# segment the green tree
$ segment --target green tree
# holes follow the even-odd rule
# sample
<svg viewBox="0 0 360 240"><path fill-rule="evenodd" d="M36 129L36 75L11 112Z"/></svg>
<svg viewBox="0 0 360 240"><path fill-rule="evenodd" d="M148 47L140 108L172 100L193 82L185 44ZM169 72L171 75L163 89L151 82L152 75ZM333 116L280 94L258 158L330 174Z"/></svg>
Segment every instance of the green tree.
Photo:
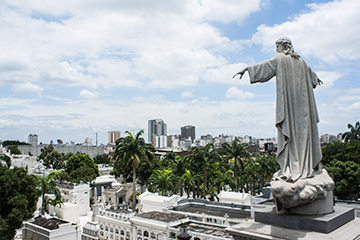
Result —
<svg viewBox="0 0 360 240"><path fill-rule="evenodd" d="M238 192L238 168L239 168L244 171L244 162L242 158L249 159L250 155L246 149L244 149L244 145L242 145L238 139L234 139L231 144L231 145L227 143L222 144L222 148L229 159L234 159L234 176L235 188L235 192Z"/></svg>
<svg viewBox="0 0 360 240"><path fill-rule="evenodd" d="M165 196L165 192L169 190L171 191L172 190L174 186L173 184L175 176L172 174L172 170L170 167L169 169L165 169L161 170L157 169L153 170L151 175L147 182L148 186L148 189L152 192L157 192L155 191L159 190L162 192L162 196Z"/></svg>
<svg viewBox="0 0 360 240"><path fill-rule="evenodd" d="M16 145L12 145L8 147L8 149L12 155L13 154L17 155L21 154L21 152Z"/></svg>
<svg viewBox="0 0 360 240"><path fill-rule="evenodd" d="M32 217L36 207L37 201L39 196L36 190L36 177L33 175L28 175L25 169L14 167L12 170L0 163L0 190L1 194L0 201L0 239L13 239L15 234L15 230L21 228L22 222Z"/></svg>
<svg viewBox="0 0 360 240"><path fill-rule="evenodd" d="M208 186L207 181L207 169L209 165L216 162L220 160L220 156L216 150L215 151L214 145L213 143L209 143L204 147L206 148L202 149L198 147L192 147L189 152L192 152L192 159L193 165L201 166L201 168L203 171L203 180L204 190L206 191Z"/></svg>
<svg viewBox="0 0 360 240"><path fill-rule="evenodd" d="M261 192L265 184L265 181L269 181L273 174L280 169L280 167L277 161L275 156L272 156L265 154L261 156L257 154L255 154L252 156L256 158L256 161L259 165L258 173L260 176L260 190Z"/></svg>
<svg viewBox="0 0 360 240"><path fill-rule="evenodd" d="M348 129L350 129L350 131L345 132L342 137L342 139L346 142L352 140L360 140L360 125L359 121L355 123L355 126L354 126L350 124L347 125Z"/></svg>
<svg viewBox="0 0 360 240"><path fill-rule="evenodd" d="M35 175L37 178L37 188L38 192L42 198L42 215L46 214L45 213L45 208L47 204L57 205L57 204L61 205L62 201L61 200L61 194L55 183L54 179L60 175L61 171L59 170L58 170L50 172L46 177ZM55 195L55 199L49 199L45 202L45 194L53 194Z"/></svg>
<svg viewBox="0 0 360 240"><path fill-rule="evenodd" d="M64 155L60 154L57 150L55 150L53 145L51 143L50 145L43 147L40 154L37 158L38 163L39 162L42 161L42 164L47 168L51 168L54 170L59 170L65 167L65 160Z"/></svg>
<svg viewBox="0 0 360 240"><path fill-rule="evenodd" d="M347 199L351 197L351 195L359 195L360 177L359 167L360 165L360 140L350 140L352 141L344 142L336 141L330 144L327 144L322 150L323 157L322 161L326 170L327 170L329 174L334 176L335 188L335 194L338 198L343 199Z"/></svg>
<svg viewBox="0 0 360 240"><path fill-rule="evenodd" d="M8 158L8 156L4 154L0 154L0 160L3 160L6 164L9 169L11 165L11 160L9 156Z"/></svg>
<svg viewBox="0 0 360 240"><path fill-rule="evenodd" d="M89 183L96 178L99 174L98 166L91 157L87 154L82 153L78 153L78 154L73 155L66 161L65 168L65 172L66 173L61 176L71 182L78 183L82 182Z"/></svg>
<svg viewBox="0 0 360 240"><path fill-rule="evenodd" d="M4 147L14 145L18 146L19 145L31 145L25 142L21 142L18 140L6 140L2 142L2 146Z"/></svg>
<svg viewBox="0 0 360 240"><path fill-rule="evenodd" d="M100 154L98 155L93 159L96 164L106 164L110 163L110 159L108 154Z"/></svg>
<svg viewBox="0 0 360 240"><path fill-rule="evenodd" d="M195 183L191 173L189 170L185 169L185 172L182 177L182 180L184 184L184 186L187 190L187 195L189 199L190 196L190 191L193 187L194 188Z"/></svg>
<svg viewBox="0 0 360 240"><path fill-rule="evenodd" d="M136 194L136 172L137 168L142 161L147 161L150 169L151 167L149 159L153 158L153 152L155 151L154 147L150 144L146 144L144 139L140 136L144 133L144 130L140 130L134 137L133 134L128 131L124 132L129 135L128 136L120 138L116 140L116 146L114 154L115 163L114 164L114 170L118 175L122 170L118 167L124 166L126 167L131 166L132 170L133 194L134 197ZM132 204L132 208L135 212L136 201L133 197Z"/></svg>

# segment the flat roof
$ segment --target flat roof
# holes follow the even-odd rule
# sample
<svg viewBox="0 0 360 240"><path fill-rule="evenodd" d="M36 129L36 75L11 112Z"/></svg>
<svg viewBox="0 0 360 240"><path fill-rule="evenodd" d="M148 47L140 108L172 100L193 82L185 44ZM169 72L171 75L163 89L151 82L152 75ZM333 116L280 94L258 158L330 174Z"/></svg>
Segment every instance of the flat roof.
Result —
<svg viewBox="0 0 360 240"><path fill-rule="evenodd" d="M209 225L195 222L190 222L186 224L188 233L191 232L202 233L208 235L226 238L231 239L233 239L232 235L226 232L225 229L227 227L221 227L213 225ZM176 226L177 228L181 226L181 224Z"/></svg>
<svg viewBox="0 0 360 240"><path fill-rule="evenodd" d="M187 216L183 214L170 213L166 213L162 212L153 211L151 212L142 213L135 216L137 216L138 217L160 221L167 222L167 223L182 219L186 218Z"/></svg>
<svg viewBox="0 0 360 240"><path fill-rule="evenodd" d="M198 214L203 214L211 216L215 216L224 217L225 214L227 214L230 219L249 219L250 217L250 216L242 214L229 212L230 211L219 211L206 209L202 208L192 207L188 207L180 210L174 210L177 211L182 212L186 212Z"/></svg>
<svg viewBox="0 0 360 240"><path fill-rule="evenodd" d="M64 221L57 218L50 218L48 219L44 217L40 216L39 216L35 218L35 219L32 223L39 226L49 229L49 230L58 229L60 224L64 224L69 222L65 221Z"/></svg>

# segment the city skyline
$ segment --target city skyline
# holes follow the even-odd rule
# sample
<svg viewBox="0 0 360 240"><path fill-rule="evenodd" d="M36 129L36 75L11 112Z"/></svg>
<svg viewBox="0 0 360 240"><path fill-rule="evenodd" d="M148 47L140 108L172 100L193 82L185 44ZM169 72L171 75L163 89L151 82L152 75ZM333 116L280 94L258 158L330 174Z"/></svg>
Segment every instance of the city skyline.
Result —
<svg viewBox="0 0 360 240"><path fill-rule="evenodd" d="M360 119L360 87L358 67L360 63L360 46L356 41L359 37L359 18L360 2L356 0L330 1L321 0L313 1L268 0L246 1L155 1L121 2L82 1L41 2L29 0L25 3L15 2L0 2L0 29L5 37L1 38L0 73L1 108L0 115L0 139L27 141L28 134L37 134L40 142L47 143L61 139L65 142L82 142L86 137L94 139L97 132L100 143L107 143L108 131L116 130L135 132L144 129L144 140L148 137L147 124L149 119L161 118L166 122L168 135L179 134L182 126L191 125L196 126L196 136L225 134L239 136L250 135L256 137L276 137L275 118L275 79L267 83L250 86L247 73L241 81L231 77L245 66L275 57L275 41L280 37L287 36L292 40L296 51L318 75L324 84L314 90L320 119L319 134L337 134L347 131L347 124L353 124Z"/></svg>

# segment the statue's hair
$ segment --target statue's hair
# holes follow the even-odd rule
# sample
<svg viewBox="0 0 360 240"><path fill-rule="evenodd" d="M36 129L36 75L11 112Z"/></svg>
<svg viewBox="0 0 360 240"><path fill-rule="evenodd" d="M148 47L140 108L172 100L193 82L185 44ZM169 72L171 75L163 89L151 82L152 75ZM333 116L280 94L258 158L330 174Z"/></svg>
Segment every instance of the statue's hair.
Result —
<svg viewBox="0 0 360 240"><path fill-rule="evenodd" d="M281 52L287 55L289 54L292 57L296 59L299 59L300 57L300 55L295 52L294 49L294 48L290 39L286 37L281 37L283 38L279 38L276 42L276 44L280 44L284 46L286 48Z"/></svg>

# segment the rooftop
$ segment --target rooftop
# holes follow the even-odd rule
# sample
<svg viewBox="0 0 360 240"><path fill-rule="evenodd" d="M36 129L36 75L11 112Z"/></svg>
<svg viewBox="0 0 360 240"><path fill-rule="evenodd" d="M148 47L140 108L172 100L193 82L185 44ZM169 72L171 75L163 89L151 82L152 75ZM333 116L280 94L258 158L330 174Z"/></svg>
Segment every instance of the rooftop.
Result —
<svg viewBox="0 0 360 240"><path fill-rule="evenodd" d="M186 215L173 213L169 213L159 212L154 211L152 212L142 213L135 216L143 218L151 219L159 221L167 222L167 223L175 221L186 218Z"/></svg>
<svg viewBox="0 0 360 240"><path fill-rule="evenodd" d="M200 223L192 222L190 222L186 225L187 227L188 234L190 232L202 233L203 234L219 237L231 239L233 239L232 235L228 234L225 230L225 227L221 227L217 226L204 224ZM180 227L180 225L176 226L179 227Z"/></svg>
<svg viewBox="0 0 360 240"><path fill-rule="evenodd" d="M42 227L46 228L50 230L57 229L59 228L59 225L64 224L69 222L65 221L56 218L52 218L48 219L41 216L39 216L35 218L35 219L32 223Z"/></svg>
<svg viewBox="0 0 360 240"><path fill-rule="evenodd" d="M202 208L192 207L188 207L176 211L194 213L199 214L203 214L213 216L224 217L226 213L230 219L248 219L251 217L248 215L242 214L230 212L231 211L219 211Z"/></svg>

